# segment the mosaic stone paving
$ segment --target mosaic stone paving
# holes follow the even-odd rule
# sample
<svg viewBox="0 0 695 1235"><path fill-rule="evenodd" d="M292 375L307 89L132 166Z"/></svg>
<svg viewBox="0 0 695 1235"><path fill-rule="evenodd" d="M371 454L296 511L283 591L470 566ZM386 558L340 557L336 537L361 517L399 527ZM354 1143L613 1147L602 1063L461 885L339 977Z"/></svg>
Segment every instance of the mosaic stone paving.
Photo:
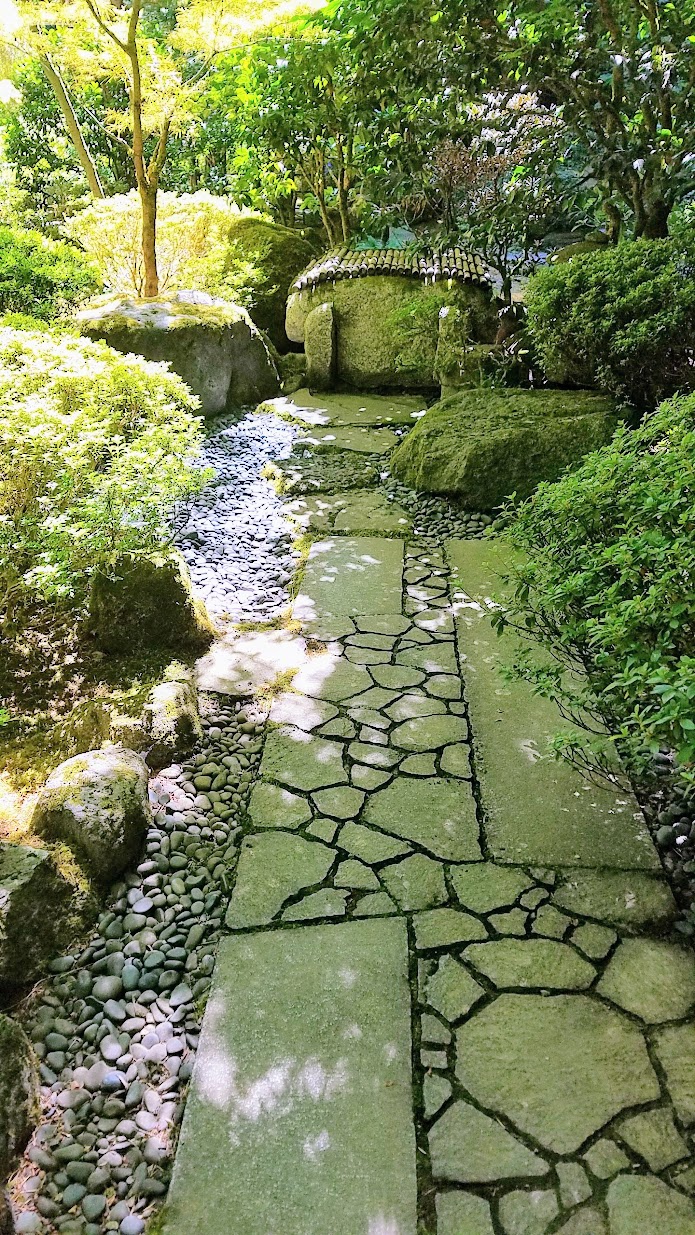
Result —
<svg viewBox="0 0 695 1235"><path fill-rule="evenodd" d="M394 917L406 925L411 998L413 1153L407 1169L400 1144L393 1167L405 1191L417 1178L419 1235L695 1235L695 1162L691 1131L695 1122L695 958L668 934L675 907L635 800L585 786L578 776L538 756L517 758L527 729L538 744L549 720L540 701L505 690L490 677L487 617L474 588L485 576L485 546L471 541L434 545L429 541L335 537L315 544L295 609L313 640L313 653L272 706L258 779L253 786L225 926L231 940L249 940L248 966L253 967L253 940L270 940L280 967L293 946L305 947L306 965L321 967L359 925L384 928L383 1000L389 1000L400 959L389 962L387 942ZM250 1194L279 1186L293 1151L276 1104L263 1109L275 1151L264 1177L244 1170L244 1141L224 1143L217 1170L226 1180L226 1204L248 1208ZM182 1235L186 1224L176 1218L190 1182L199 1170L204 1077L219 1058L219 1041L209 1026L203 1039L174 1175L168 1233ZM388 1211L354 1217L339 1188L321 1224L283 1212L281 1192L274 1213L285 1235L415 1235L416 1217ZM271 1016L301 1019L308 1051L322 1058L311 1007L288 997L284 1011L268 987L258 992L253 1041ZM373 1107L360 1119L358 1086L351 1110L355 1150L380 1117ZM232 1003L235 994L223 969L211 995ZM232 1036L235 1069L246 1067L244 1036ZM402 590L399 609L382 601L393 597L396 573ZM276 1229L249 1222L238 1235ZM200 1231L222 1230L201 1213ZM215 1187L214 1149L206 1183ZM544 833L553 856L542 861ZM243 984L243 967L236 962L234 981ZM592 841L582 843L582 818ZM519 860L529 842L534 858Z"/></svg>

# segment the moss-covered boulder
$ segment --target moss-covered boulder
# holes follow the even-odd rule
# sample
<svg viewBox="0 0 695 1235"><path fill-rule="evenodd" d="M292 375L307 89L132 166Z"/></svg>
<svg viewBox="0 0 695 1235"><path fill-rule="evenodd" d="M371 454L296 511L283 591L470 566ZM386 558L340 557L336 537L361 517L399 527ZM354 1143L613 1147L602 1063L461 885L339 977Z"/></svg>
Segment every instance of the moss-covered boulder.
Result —
<svg viewBox="0 0 695 1235"><path fill-rule="evenodd" d="M120 874L137 858L152 816L148 795L148 769L140 755L121 747L113 746L72 757L55 769L38 795L31 822L33 833L50 841L61 841L68 845L91 879L98 885L105 886Z"/></svg>
<svg viewBox="0 0 695 1235"><path fill-rule="evenodd" d="M160 768L171 762L174 756L188 752L202 736L202 726L198 709L197 691L190 672L182 671L175 679L167 680L157 685L150 693L144 712L145 725L149 736L149 747L146 761L150 767Z"/></svg>
<svg viewBox="0 0 695 1235"><path fill-rule="evenodd" d="M205 293L180 291L169 296L146 300L120 295L78 314L77 319L83 334L95 340L103 340L118 351L136 354L153 361L167 361L200 400L202 415L211 416L227 410L257 403L279 391L279 375L268 344L245 310L233 304Z"/></svg>
<svg viewBox="0 0 695 1235"><path fill-rule="evenodd" d="M39 1090L38 1063L30 1042L18 1024L0 1012L0 1188L17 1164L39 1118Z"/></svg>
<svg viewBox="0 0 695 1235"><path fill-rule="evenodd" d="M493 342L497 327L496 307L489 286L456 282L449 287L441 283L425 283L417 279L381 274L372 277L361 277L321 283L291 292L287 306L286 327L289 338L304 344L306 326L310 313L324 303L332 306L336 331L336 380L354 388L433 389L439 384L435 371L441 309L449 306L460 310L465 318L471 342Z"/></svg>
<svg viewBox="0 0 695 1235"><path fill-rule="evenodd" d="M593 393L543 390L464 390L431 407L391 457L392 474L414 488L455 497L468 509L491 510L513 494L520 498L528 497L540 481L556 479L565 468L577 464L585 454L605 444L612 437L619 419L611 400Z"/></svg>
<svg viewBox="0 0 695 1235"><path fill-rule="evenodd" d="M59 873L50 854L45 850L0 841L0 992L32 982L60 947L71 907L71 888Z"/></svg>
<svg viewBox="0 0 695 1235"><path fill-rule="evenodd" d="M125 555L118 559L109 574L99 573L94 576L91 584L89 624L100 648L108 652L126 653L140 647L189 648L201 647L209 642L213 633L213 628L202 601L194 596L189 572L184 560L178 552L170 551L144 558Z"/></svg>
<svg viewBox="0 0 695 1235"><path fill-rule="evenodd" d="M283 226L257 216L243 215L232 222L229 234L229 272L240 263L251 268L253 287L253 297L249 312L253 321L267 336L280 352L287 351L290 345L285 328L285 305L292 282L314 257L317 251L315 243L308 239L301 231Z"/></svg>

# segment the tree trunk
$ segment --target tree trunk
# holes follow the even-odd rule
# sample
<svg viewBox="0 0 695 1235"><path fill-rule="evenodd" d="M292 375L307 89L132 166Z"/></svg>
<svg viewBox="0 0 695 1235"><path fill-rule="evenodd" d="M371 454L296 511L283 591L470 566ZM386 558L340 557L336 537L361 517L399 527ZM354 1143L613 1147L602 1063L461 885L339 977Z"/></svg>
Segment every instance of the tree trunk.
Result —
<svg viewBox="0 0 695 1235"><path fill-rule="evenodd" d="M96 166L84 139L79 123L64 83L59 73L52 64L48 56L43 56L41 60L42 69L53 91L62 113L70 136L94 197L102 200L105 196Z"/></svg>
<svg viewBox="0 0 695 1235"><path fill-rule="evenodd" d="M643 229L640 236L645 239L659 239L668 237L668 222L671 209L663 199L658 198L645 202Z"/></svg>
<svg viewBox="0 0 695 1235"><path fill-rule="evenodd" d="M144 268L144 298L150 298L157 297L159 293L159 282L156 251L157 191L156 187L146 187L141 184L139 188L141 202L142 220L142 249Z"/></svg>

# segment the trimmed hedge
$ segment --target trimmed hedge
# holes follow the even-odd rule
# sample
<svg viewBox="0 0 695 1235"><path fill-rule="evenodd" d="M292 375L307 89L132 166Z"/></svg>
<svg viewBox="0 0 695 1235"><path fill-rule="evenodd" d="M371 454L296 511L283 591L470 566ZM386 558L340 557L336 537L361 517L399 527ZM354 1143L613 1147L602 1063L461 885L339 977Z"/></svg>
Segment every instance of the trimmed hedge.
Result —
<svg viewBox="0 0 695 1235"><path fill-rule="evenodd" d="M568 262L540 269L530 280L527 297L529 334L549 381L565 384L597 386L643 410L653 410L662 398L695 389L695 231L685 231L675 239L627 242L619 246L579 255Z"/></svg>

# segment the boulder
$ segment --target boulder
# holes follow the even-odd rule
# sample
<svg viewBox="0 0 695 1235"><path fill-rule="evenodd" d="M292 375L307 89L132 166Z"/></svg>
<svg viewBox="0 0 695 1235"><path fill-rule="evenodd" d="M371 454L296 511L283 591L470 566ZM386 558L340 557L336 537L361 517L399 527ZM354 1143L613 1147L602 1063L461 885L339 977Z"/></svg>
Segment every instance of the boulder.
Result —
<svg viewBox="0 0 695 1235"><path fill-rule="evenodd" d="M434 364L434 376L441 388L442 398L459 389L473 388L482 385L482 380L490 371L495 358L500 355L501 350L492 343L472 343L470 312L455 306L446 306L440 310L438 338Z"/></svg>
<svg viewBox="0 0 695 1235"><path fill-rule="evenodd" d="M188 752L202 736L202 728L198 708L197 691L190 674L183 674L175 680L167 680L154 687L145 706L145 723L149 738L147 762L150 767L159 768L171 762L174 756Z"/></svg>
<svg viewBox="0 0 695 1235"><path fill-rule="evenodd" d="M335 314L332 304L326 303L317 306L308 316L305 324L306 381L309 388L318 392L331 390L335 381L336 358L336 333Z"/></svg>
<svg viewBox="0 0 695 1235"><path fill-rule="evenodd" d="M83 701L76 705L60 724L56 728L56 737L62 751L70 756L96 748L110 737L112 721L111 709L104 703L97 699Z"/></svg>
<svg viewBox="0 0 695 1235"><path fill-rule="evenodd" d="M471 342L493 342L497 327L496 306L489 286L474 283L454 282L450 286L380 273L374 277L358 277L307 285L300 290L293 290L287 302L286 327L290 340L304 343L306 326L310 315L318 306L328 304L333 307L336 329L336 377L339 382L360 390L375 388L432 389L438 384L434 371L438 340L440 310L447 306L458 308L468 315Z"/></svg>
<svg viewBox="0 0 695 1235"><path fill-rule="evenodd" d="M76 756L59 765L50 776L38 796L31 822L33 832L49 840L65 842L96 885L106 886L137 859L152 816L148 795L148 769L141 756L122 747L112 746Z"/></svg>
<svg viewBox="0 0 695 1235"><path fill-rule="evenodd" d="M249 308L249 315L257 327L266 334L274 346L281 352L287 351L290 345L285 328L285 305L290 286L296 277L316 255L316 247L301 231L283 226L257 216L243 215L232 221L229 233L229 250L228 273L232 273L239 263L250 268L249 275L253 288L253 302Z"/></svg>
<svg viewBox="0 0 695 1235"><path fill-rule="evenodd" d="M39 1118L39 1084L37 1060L29 1040L17 1023L0 1012L0 1188L11 1172L15 1168Z"/></svg>
<svg viewBox="0 0 695 1235"><path fill-rule="evenodd" d="M50 854L44 850L0 841L0 991L32 982L40 973L47 962L59 949L70 909L71 889L59 873Z"/></svg>
<svg viewBox="0 0 695 1235"><path fill-rule="evenodd" d="M118 351L136 354L153 361L167 361L200 400L202 415L210 416L241 406L255 404L279 391L279 375L268 344L244 309L207 293L181 291L168 296L144 301L120 294L79 313L77 319L83 334L95 340L103 340Z"/></svg>
<svg viewBox="0 0 695 1235"><path fill-rule="evenodd" d="M194 597L189 572L183 557L174 550L144 558L126 555L118 559L109 574L98 573L93 576L90 595L89 625L100 648L108 652L127 653L138 647L202 647L211 640L213 628L202 601Z"/></svg>
<svg viewBox="0 0 695 1235"><path fill-rule="evenodd" d="M620 420L611 400L601 395L580 391L479 389L463 391L431 407L391 456L391 472L412 488L454 497L467 509L490 511L514 493L520 500L530 495L539 482L555 480L566 468L578 464L585 454L609 442Z"/></svg>

